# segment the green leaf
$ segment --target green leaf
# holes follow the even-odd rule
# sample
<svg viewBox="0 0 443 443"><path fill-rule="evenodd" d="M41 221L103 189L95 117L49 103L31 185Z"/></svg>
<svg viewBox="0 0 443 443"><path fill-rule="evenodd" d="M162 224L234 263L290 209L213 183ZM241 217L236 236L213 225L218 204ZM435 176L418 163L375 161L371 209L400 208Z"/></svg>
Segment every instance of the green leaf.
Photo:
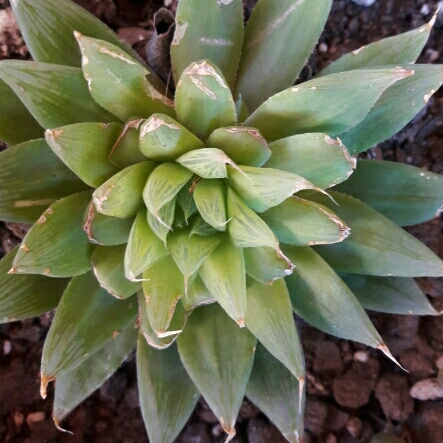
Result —
<svg viewBox="0 0 443 443"><path fill-rule="evenodd" d="M197 274L195 278L190 285L187 292L182 298L181 301L186 310L189 311L194 309L202 305L210 304L215 302L215 300L202 281L200 275Z"/></svg>
<svg viewBox="0 0 443 443"><path fill-rule="evenodd" d="M167 115L159 114L153 114L150 118L143 123L140 129L140 150L146 157L160 162L173 161L181 155L194 149L202 148L205 145L196 136L182 125Z"/></svg>
<svg viewBox="0 0 443 443"><path fill-rule="evenodd" d="M237 164L260 167L270 158L271 152L266 141L262 136L259 131L253 128L233 126L216 129L209 137L206 143L210 146L223 150L224 153Z"/></svg>
<svg viewBox="0 0 443 443"><path fill-rule="evenodd" d="M155 168L153 172L150 174L143 191L143 198L147 208L150 213L161 222L164 223L159 216L159 212L161 208L175 198L184 185L189 181L192 176L192 172L181 166L175 163L163 163Z"/></svg>
<svg viewBox="0 0 443 443"><path fill-rule="evenodd" d="M171 230L170 226L172 226L174 220L176 201L176 197L164 205L158 212L159 218L156 218L151 212L147 211L147 217L148 223L153 232L161 239L166 246L167 237Z"/></svg>
<svg viewBox="0 0 443 443"><path fill-rule="evenodd" d="M344 55L327 66L319 75L320 76L372 66L378 66L390 64L413 64L419 56L428 39L437 17L437 11L430 22L420 27L398 35L386 38L362 47L349 53Z"/></svg>
<svg viewBox="0 0 443 443"><path fill-rule="evenodd" d="M292 312L289 294L284 279L276 280L272 285L267 285L251 279L247 282L247 307L245 320L246 326L271 354L285 365L298 380L304 381L304 362L301 347Z"/></svg>
<svg viewBox="0 0 443 443"><path fill-rule="evenodd" d="M184 217L186 224L188 223L188 219L195 213L199 211L198 210L194 200L193 193L191 192L192 180L188 184L183 187L177 195L177 199L176 202L178 206L182 209Z"/></svg>
<svg viewBox="0 0 443 443"><path fill-rule="evenodd" d="M407 315L437 315L439 314L433 307L414 279L410 278L392 277L378 277L353 274L341 274L339 275L342 279L355 295L362 306L366 309L382 312Z"/></svg>
<svg viewBox="0 0 443 443"><path fill-rule="evenodd" d="M214 130L220 127L234 125L236 122L236 111L234 102L231 91L225 80L221 71L207 60L197 62L193 63L184 70L178 82L175 97L175 109L177 114L178 120L199 138L204 141Z"/></svg>
<svg viewBox="0 0 443 443"><path fill-rule="evenodd" d="M34 223L46 208L61 198L71 194L83 191L89 188L78 177L59 160L49 147L44 139L39 139L11 147L0 153L0 219L4 221L27 223Z"/></svg>
<svg viewBox="0 0 443 443"><path fill-rule="evenodd" d="M310 132L323 132L333 136L347 131L362 121L385 90L399 80L411 75L413 71L399 68L363 69L357 72L353 71L340 73L314 79L287 89L271 97L264 103L245 121L244 125L256 127L269 142L294 135Z"/></svg>
<svg viewBox="0 0 443 443"><path fill-rule="evenodd" d="M185 329L178 339L178 347L181 359L190 377L220 422L230 440L235 434L235 423L247 385L253 362L256 343L255 337L246 329L239 329L217 304L197 308L190 317Z"/></svg>
<svg viewBox="0 0 443 443"><path fill-rule="evenodd" d="M105 124L99 123L80 123L45 131L46 141L53 151L73 172L87 184L92 187L97 187L119 171L116 167L109 162L108 158L111 150L121 130L121 125L116 123Z"/></svg>
<svg viewBox="0 0 443 443"><path fill-rule="evenodd" d="M90 192L86 191L60 199L46 210L25 236L13 263L11 273L42 274L54 277L67 277L82 274L91 268L90 258L94 248L82 228L84 213L90 201Z"/></svg>
<svg viewBox="0 0 443 443"><path fill-rule="evenodd" d="M292 273L294 266L290 263L288 259L281 254L277 254L274 249L267 247L257 247L253 248L244 248L244 255L246 273L253 278L258 281L265 284L272 284L275 280L286 277Z"/></svg>
<svg viewBox="0 0 443 443"><path fill-rule="evenodd" d="M373 209L356 199L336 192L330 193L340 206L334 206L333 208L337 215L345 221L351 230L351 235L343 242L325 246L315 246L317 252L336 270L344 272L371 275L407 277L432 276L443 276L443 261L418 240ZM327 198L323 198L316 194L308 198L328 207L332 206Z"/></svg>
<svg viewBox="0 0 443 443"><path fill-rule="evenodd" d="M399 131L426 106L430 98L439 88L443 84L442 65L415 65L404 65L404 69L413 69L413 75L399 82L384 92L364 119L348 132L339 135L342 140L352 155L362 152L394 135Z"/></svg>
<svg viewBox="0 0 443 443"><path fill-rule="evenodd" d="M207 259L203 263L200 269L199 273L203 282L211 294L227 313L233 319L242 327L244 326L244 320L246 309L246 283L244 258L242 249L235 247L229 239L224 239L217 247Z"/></svg>
<svg viewBox="0 0 443 443"><path fill-rule="evenodd" d="M143 198L142 193L148 177L157 165L151 161L146 161L128 167L119 172L108 180L93 192L93 200L98 212L110 216L124 218L135 216L143 204Z"/></svg>
<svg viewBox="0 0 443 443"><path fill-rule="evenodd" d="M270 0L261 0L254 9L246 27L241 60L236 86L236 97L239 92L250 110L254 110L269 97L292 85L296 80L307 61L322 32L332 4L332 0L313 0L307 1L281 0L277 2ZM288 44L288 42L300 42L296 44Z"/></svg>
<svg viewBox="0 0 443 443"><path fill-rule="evenodd" d="M226 213L226 193L224 184L219 180L201 180L198 183L193 192L194 200L199 212L203 219L205 221L211 226L220 231L225 231L226 229L227 218Z"/></svg>
<svg viewBox="0 0 443 443"><path fill-rule="evenodd" d="M269 209L261 214L262 218L281 242L299 246L325 244L340 242L347 238L351 232L347 225L336 215L325 206L306 200L295 197L290 197L282 203Z"/></svg>
<svg viewBox="0 0 443 443"><path fill-rule="evenodd" d="M148 224L146 208L142 208L139 212L133 225L130 233L124 259L125 277L131 281L135 281L137 276L164 257L169 253L162 241L154 233Z"/></svg>
<svg viewBox="0 0 443 443"><path fill-rule="evenodd" d="M82 363L89 356L100 350L120 333L124 329L135 322L137 310L137 303L135 297L124 300L118 300L101 288L96 280L92 271L90 271L72 279L61 299L44 345L41 370L41 397L46 398L46 387L49 382L70 371Z"/></svg>
<svg viewBox="0 0 443 443"><path fill-rule="evenodd" d="M43 136L43 129L33 117L14 92L4 81L0 80L0 96L2 99L0 102L0 120L2 124L0 128L0 140L10 145L18 144L30 140L39 138Z"/></svg>
<svg viewBox="0 0 443 443"><path fill-rule="evenodd" d="M17 246L0 260L0 324L3 323L35 317L53 309L56 307L69 281L68 279L55 279L37 275L8 275L8 272L12 266L13 260L17 252L18 248Z"/></svg>
<svg viewBox="0 0 443 443"><path fill-rule="evenodd" d="M101 349L89 357L74 369L58 377L55 388L53 412L52 414L54 421L59 428L60 421L64 418L85 399L104 383L120 366L134 347L137 338L138 330L131 324Z"/></svg>
<svg viewBox="0 0 443 443"><path fill-rule="evenodd" d="M204 236L213 235L218 232L217 231L214 227L209 224L202 218L200 214L198 214L194 219L194 223L192 224L192 228L190 234L189 233L190 236L195 235Z"/></svg>
<svg viewBox="0 0 443 443"><path fill-rule="evenodd" d="M241 166L241 172L230 168L228 171L229 175L228 184L241 198L250 208L257 212L264 212L270 208L278 205L299 191L309 189L325 192L302 177L288 172L270 168L260 168Z"/></svg>
<svg viewBox="0 0 443 443"><path fill-rule="evenodd" d="M2 60L0 64L0 78L8 84L41 126L46 129L58 127L76 123L89 122L110 122L118 120L98 105L89 94L87 83L84 78L81 69L58 65L16 60Z"/></svg>
<svg viewBox="0 0 443 443"><path fill-rule="evenodd" d="M105 216L97 211L94 204L91 202L85 214L83 228L87 235L90 242L96 244L107 246L113 246L127 243L131 228L134 222L134 218L129 218L121 219L121 218Z"/></svg>
<svg viewBox="0 0 443 443"><path fill-rule="evenodd" d="M190 236L188 230L179 230L179 231L171 233L168 238L167 245L172 257L183 275L184 281L185 292L187 292L188 282L191 276L196 273L202 264L220 242L222 239L221 235L203 236Z"/></svg>
<svg viewBox="0 0 443 443"><path fill-rule="evenodd" d="M170 335L176 335L177 331L169 329L170 324L176 305L184 293L184 287L183 276L172 257L169 254L148 268L143 274L143 290L145 297L146 308L149 321L153 329L157 336L162 337Z"/></svg>
<svg viewBox="0 0 443 443"><path fill-rule="evenodd" d="M303 422L305 399L305 393L301 384L282 363L275 358L267 351L263 345L257 342L257 347L255 355L254 363L246 391L247 396L259 409L265 413L268 417L278 428L286 439L291 443L301 443L303 436ZM303 399L300 405L300 398Z"/></svg>
<svg viewBox="0 0 443 443"><path fill-rule="evenodd" d="M177 82L185 69L190 63L203 59L207 59L220 68L232 89L235 80L241 52L241 46L243 38L243 6L241 0L225 0L209 2L204 0L181 0L178 5L176 13L176 26L171 49L172 68L174 77ZM204 14L195 14L199 10L204 10Z"/></svg>
<svg viewBox="0 0 443 443"><path fill-rule="evenodd" d="M123 121L135 116L145 118L157 112L174 115L173 102L156 90L152 83L150 72L141 64L132 57L115 45L104 41L86 37L76 31L75 36L78 42L82 56L82 67L84 76L87 81L90 94L97 103Z"/></svg>
<svg viewBox="0 0 443 443"><path fill-rule="evenodd" d="M184 426L194 409L199 397L199 392L190 379L180 360L176 345L161 351L148 346L144 338L140 335L138 340L137 355L137 377L140 396L140 407L150 441L158 443L172 443Z"/></svg>
<svg viewBox="0 0 443 443"><path fill-rule="evenodd" d="M132 282L126 279L124 269L124 261L126 244L114 246L98 246L95 250L91 257L91 261L94 273L100 285L113 296L120 299L125 299L136 293L141 287L141 283Z"/></svg>
<svg viewBox="0 0 443 443"><path fill-rule="evenodd" d="M22 34L34 60L42 62L59 64L80 67L80 53L73 32L78 31L91 37L103 39L118 46L133 56L137 54L130 47L120 40L116 34L97 18L73 2L68 0L11 0L11 6L20 28Z"/></svg>
<svg viewBox="0 0 443 443"><path fill-rule="evenodd" d="M300 175L322 189L326 189L344 181L348 179L353 172L356 166L356 159L351 157L346 147L341 143L340 139L334 139L325 134L315 133L309 133L305 134L301 134L275 141L269 145L272 152L271 158L266 162L265 167L278 169Z"/></svg>
<svg viewBox="0 0 443 443"><path fill-rule="evenodd" d="M358 160L358 168L349 180L337 187L337 191L351 195L365 203L400 226L406 226L418 224L429 220L437 216L443 209L443 176L422 170L416 167L392 162Z"/></svg>
<svg viewBox="0 0 443 443"><path fill-rule="evenodd" d="M389 355L386 346L372 324L369 318L355 296L331 268L312 248L304 247L286 247L285 252L296 265L293 273L285 279L292 303L293 310L310 324L323 331L338 337L353 340L381 350Z"/></svg>

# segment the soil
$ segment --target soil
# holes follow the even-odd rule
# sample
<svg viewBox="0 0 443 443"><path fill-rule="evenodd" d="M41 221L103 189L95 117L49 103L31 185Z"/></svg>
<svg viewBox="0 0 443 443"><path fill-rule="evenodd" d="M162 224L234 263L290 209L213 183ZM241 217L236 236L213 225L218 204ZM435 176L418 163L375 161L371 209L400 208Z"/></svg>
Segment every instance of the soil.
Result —
<svg viewBox="0 0 443 443"><path fill-rule="evenodd" d="M443 443L443 389L436 379L439 369L443 369L443 317L424 317L371 314L372 320L395 356L409 372L402 371L379 352L357 343L335 339L299 321L299 327L306 356L307 376L306 432L305 443L367 443L375 433L388 429L399 435L404 443ZM130 356L112 377L65 420L64 427L74 432L73 436L59 432L51 421L51 391L44 402L39 396L39 363L42 347L50 323L51 313L38 318L0 326L0 442L9 443L87 443L142 443L148 441L138 406L134 355ZM435 0L334 0L330 19L303 75L307 77L317 72L330 61L367 43L417 27L429 21L439 2ZM408 163L443 175L443 95L440 90L430 101L428 107L399 134L369 151L368 156ZM175 10L177 0L75 0L115 29L123 39L134 45L151 35L153 12L162 6ZM285 441L280 433L255 406L245 399L240 412L234 443L276 443ZM180 443L212 443L224 441L225 437L219 424L202 398L188 423L176 441ZM30 58L10 11L8 0L0 0L0 58ZM443 217L408 230L443 258ZM418 62L443 63L443 14L440 13L432 35ZM14 224L0 224L0 256L17 244L27 228ZM443 279L419 279L419 283L437 309L443 310ZM247 18L256 0L245 0L245 12Z"/></svg>

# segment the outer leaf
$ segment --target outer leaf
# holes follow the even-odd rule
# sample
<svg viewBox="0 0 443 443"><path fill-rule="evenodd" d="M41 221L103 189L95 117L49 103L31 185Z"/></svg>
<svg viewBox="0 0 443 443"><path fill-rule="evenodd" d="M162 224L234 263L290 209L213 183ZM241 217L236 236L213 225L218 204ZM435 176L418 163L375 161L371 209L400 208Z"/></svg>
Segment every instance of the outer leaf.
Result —
<svg viewBox="0 0 443 443"><path fill-rule="evenodd" d="M323 191L302 177L294 174L276 169L241 166L241 172L229 168L229 177L228 184L242 199L250 208L257 212L263 212L281 203L298 191L309 189L314 190Z"/></svg>
<svg viewBox="0 0 443 443"><path fill-rule="evenodd" d="M253 248L244 248L245 269L247 274L259 282L267 284L272 284L275 280L283 278L292 273L294 266L283 256L278 256L273 248L265 247L257 247Z"/></svg>
<svg viewBox="0 0 443 443"><path fill-rule="evenodd" d="M296 266L294 273L285 279L294 311L308 322L320 330L342 338L354 340L376 348L382 349L384 353L389 352L364 310L350 290L321 257L309 247L289 247L284 250Z"/></svg>
<svg viewBox="0 0 443 443"><path fill-rule="evenodd" d="M134 280L137 276L168 254L168 251L163 243L151 229L148 223L146 209L142 208L137 215L136 219L132 227L126 249L124 260L125 274L127 279Z"/></svg>
<svg viewBox="0 0 443 443"><path fill-rule="evenodd" d="M219 68L204 59L203 61L193 63L185 69L178 82L175 97L175 109L177 114L178 120L198 137L203 141L216 129L220 127L234 125L236 122L236 111L232 94Z"/></svg>
<svg viewBox="0 0 443 443"><path fill-rule="evenodd" d="M411 64L415 62L419 56L428 39L437 17L436 13L429 23L405 33L383 39L360 48L341 57L326 67L319 75L320 76L372 66L378 66L390 64Z"/></svg>
<svg viewBox="0 0 443 443"><path fill-rule="evenodd" d="M0 120L2 124L0 128L0 139L6 143L12 145L24 142L28 140L39 138L43 136L43 130L21 101L14 92L4 81L0 80L0 96L2 99L0 102Z"/></svg>
<svg viewBox="0 0 443 443"><path fill-rule="evenodd" d="M47 130L45 134L47 142L56 155L79 177L87 184L93 187L97 187L119 171L116 167L109 162L108 158L111 150L121 130L121 125L114 123L109 124L95 123L80 123L51 130Z"/></svg>
<svg viewBox="0 0 443 443"><path fill-rule="evenodd" d="M329 244L343 241L351 232L347 225L335 214L326 207L307 200L301 199L297 197L291 197L282 203L264 212L260 215L281 242L293 245L303 246L308 245Z"/></svg>
<svg viewBox="0 0 443 443"><path fill-rule="evenodd" d="M132 282L125 278L124 269L124 260L126 244L108 247L102 246L98 246L95 250L91 258L94 273L100 285L112 295L117 298L124 299L136 293L141 287L141 283Z"/></svg>
<svg viewBox="0 0 443 443"><path fill-rule="evenodd" d="M204 146L203 142L200 140L191 132L182 125L167 115L159 114L153 114L150 118L143 123L140 129L140 150L148 158L158 161L173 161L181 155L194 149L200 148Z"/></svg>
<svg viewBox="0 0 443 443"><path fill-rule="evenodd" d="M199 392L190 379L180 360L179 354L175 345L161 351L148 346L144 338L139 334L137 353L137 376L140 395L140 406L150 441L158 443L172 443L186 423L194 408L199 398Z"/></svg>
<svg viewBox="0 0 443 443"><path fill-rule="evenodd" d="M225 188L222 182L218 180L201 180L196 186L193 194L194 196L194 200L200 214L205 221L219 231L225 231L226 229L227 218L226 213L226 193Z"/></svg>
<svg viewBox="0 0 443 443"><path fill-rule="evenodd" d="M0 220L27 223L34 223L46 208L61 198L74 193L83 191L89 188L56 157L47 144L44 139L40 139L24 143L10 148L0 153Z"/></svg>
<svg viewBox="0 0 443 443"><path fill-rule="evenodd" d="M430 276L443 276L443 262L438 257L419 241L374 210L363 203L349 196L334 192L331 196L339 203L334 208L338 216L346 221L352 232L351 236L343 242L332 245L315 247L321 256L335 269L343 272L373 275L407 277ZM308 197L326 206L331 207L329 201L316 195Z"/></svg>
<svg viewBox="0 0 443 443"><path fill-rule="evenodd" d="M290 443L301 443L303 434L303 420L305 400L303 386L299 382L283 364L275 358L266 350L264 346L258 343L255 355L254 363L245 395L270 418ZM299 400L303 396L301 406Z"/></svg>
<svg viewBox="0 0 443 443"><path fill-rule="evenodd" d="M57 424L85 399L104 383L119 367L134 347L137 336L137 329L131 324L124 330L97 352L89 357L82 363L72 370L58 377L55 389L53 412L53 418L56 424Z"/></svg>
<svg viewBox="0 0 443 443"><path fill-rule="evenodd" d="M124 329L135 322L137 307L135 297L125 300L117 300L100 287L92 272L92 271L73 278L62 297L44 345L41 370L41 394L44 399L46 395L46 387L49 382L80 365L86 358L98 351L113 339Z"/></svg>
<svg viewBox="0 0 443 443"><path fill-rule="evenodd" d="M364 308L380 312L408 315L438 315L438 314L413 278L389 277L377 277L354 274L339 274L342 279L355 295Z"/></svg>
<svg viewBox="0 0 443 443"><path fill-rule="evenodd" d="M83 215L90 200L90 191L72 195L61 199L48 208L25 236L11 268L10 273L42 274L54 277L65 277L82 274L91 269L90 258L94 249L82 228Z"/></svg>
<svg viewBox="0 0 443 443"><path fill-rule="evenodd" d="M160 221L159 210L167 203L174 199L185 184L189 181L192 176L192 172L177 164L173 163L163 163L155 168L154 171L150 174L143 191L143 198L147 208L150 213Z"/></svg>
<svg viewBox="0 0 443 443"><path fill-rule="evenodd" d="M245 121L244 125L256 127L268 141L272 141L298 134L310 132L323 132L333 136L347 131L358 124L365 117L384 91L397 81L410 75L414 72L398 68L387 69L362 69L357 72L345 72L318 78L287 89L273 96L264 103Z"/></svg>
<svg viewBox="0 0 443 443"><path fill-rule="evenodd" d="M245 391L248 379L251 371L256 343L254 336L248 330L237 328L223 310L216 304L197 308L189 318L187 326L178 339L178 346L181 359L189 375L219 420L224 430L229 434L228 441L235 435L235 422Z"/></svg>
<svg viewBox="0 0 443 443"><path fill-rule="evenodd" d="M359 160L357 171L350 179L339 186L336 190L351 195L365 203L399 225L404 226L418 224L434 218L443 210L443 176L422 170L416 167L392 162Z"/></svg>
<svg viewBox="0 0 443 443"><path fill-rule="evenodd" d="M175 80L179 79L186 67L192 62L206 58L220 68L232 89L234 83L241 52L241 45L243 38L243 6L241 0L215 0L210 2L203 0L181 0L177 8L176 17L176 27L171 49L172 68ZM196 14L196 11L204 9L204 14Z"/></svg>
<svg viewBox="0 0 443 443"><path fill-rule="evenodd" d="M157 218L152 214L148 210L147 217L148 223L153 232L161 239L166 246L167 237L171 230L170 226L172 226L174 220L176 201L176 197L164 205L159 211L159 218Z"/></svg>
<svg viewBox="0 0 443 443"><path fill-rule="evenodd" d="M91 202L85 215L83 226L83 228L87 235L90 242L96 244L107 246L113 246L122 244L128 242L130 231L134 221L133 218L120 219L120 218L106 216L96 211L94 204Z"/></svg>
<svg viewBox="0 0 443 443"><path fill-rule="evenodd" d="M25 40L34 60L44 62L80 67L80 53L73 32L78 31L92 37L101 39L117 45L128 53L133 55L137 54L132 49L119 39L115 33L93 15L71 1L65 0L12 0L10 3Z"/></svg>
<svg viewBox="0 0 443 443"><path fill-rule="evenodd" d="M142 192L148 177L155 168L156 164L150 160L127 167L109 179L93 192L93 200L97 210L101 213L110 216L124 218L136 215L143 204Z"/></svg>
<svg viewBox="0 0 443 443"><path fill-rule="evenodd" d="M103 109L93 100L89 93L87 84L84 79L81 69L57 65L16 60L3 60L0 64L0 78L8 84L38 122L44 128L54 128L75 123L88 122L109 122L118 120L113 116Z"/></svg>
<svg viewBox="0 0 443 443"><path fill-rule="evenodd" d="M147 270L143 272L143 290L146 300L146 308L150 324L157 336L162 337L170 335L176 335L178 331L169 330L170 323L177 303L184 293L184 289L183 276L174 261L172 257L169 255L154 264Z"/></svg>
<svg viewBox="0 0 443 443"><path fill-rule="evenodd" d="M245 321L247 327L272 355L284 364L299 381L304 381L304 365L301 347L292 313L291 303L285 281L281 279L276 281L271 285L266 285L251 279L248 281L247 292L247 308Z"/></svg>
<svg viewBox="0 0 443 443"><path fill-rule="evenodd" d="M300 175L322 189L326 189L335 185L348 179L353 172L356 166L356 159L351 157L346 147L341 143L340 139L334 139L325 134L315 133L308 133L306 134L301 134L275 141L269 145L273 154L265 166L269 168L274 168Z"/></svg>
<svg viewBox="0 0 443 443"><path fill-rule="evenodd" d="M76 31L75 36L78 42L82 55L82 67L84 76L88 83L89 91L94 100L110 112L125 121L135 116L147 118L153 113L158 112L173 115L173 103L154 88L149 71L137 61L115 45L104 41L86 37Z"/></svg>
<svg viewBox="0 0 443 443"><path fill-rule="evenodd" d="M442 65L403 65L407 69L413 68L414 74L385 91L362 122L347 132L340 135L340 137L352 155L360 153L392 136L399 131L426 106L429 99L439 88L443 84Z"/></svg>
<svg viewBox="0 0 443 443"><path fill-rule="evenodd" d="M246 309L246 289L245 266L244 262L243 251L232 244L229 239L223 240L202 265L199 272L203 282L212 295L228 314L232 318L242 327L244 326L244 320Z"/></svg>
<svg viewBox="0 0 443 443"><path fill-rule="evenodd" d="M197 274L194 280L190 285L186 294L182 297L181 301L186 310L192 310L202 305L210 304L215 302L215 300L204 284L199 275Z"/></svg>
<svg viewBox="0 0 443 443"><path fill-rule="evenodd" d="M209 137L207 141L207 145L220 149L237 164L260 167L270 158L271 152L266 141L257 129L251 128L233 126L216 129Z"/></svg>
<svg viewBox="0 0 443 443"><path fill-rule="evenodd" d="M60 300L61 296L69 281L68 279L54 279L38 275L7 275L19 247L16 247L0 260L0 323L4 323L34 317L42 314L55 308Z"/></svg>
<svg viewBox="0 0 443 443"><path fill-rule="evenodd" d="M327 19L332 4L332 0L313 0L307 1L281 0L277 2L270 0L261 0L254 9L246 27L242 57L236 87L236 95L240 92L250 111L254 110L269 97L292 85L295 81L310 56L312 48L316 45ZM304 43L288 45L288 41Z"/></svg>

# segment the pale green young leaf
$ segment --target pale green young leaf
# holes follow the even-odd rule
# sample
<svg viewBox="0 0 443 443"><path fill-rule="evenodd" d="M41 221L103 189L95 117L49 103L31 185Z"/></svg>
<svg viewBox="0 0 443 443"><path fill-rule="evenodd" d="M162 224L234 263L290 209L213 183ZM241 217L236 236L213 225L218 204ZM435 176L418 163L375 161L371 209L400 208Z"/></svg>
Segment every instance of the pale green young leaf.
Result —
<svg viewBox="0 0 443 443"><path fill-rule="evenodd" d="M217 233L217 229L216 229L205 221L199 213L194 219L193 222L191 230L189 236L195 235L204 236L212 235Z"/></svg>
<svg viewBox="0 0 443 443"><path fill-rule="evenodd" d="M207 60L203 60L198 62L192 63L184 70L178 82L175 97L175 108L177 115L179 121L190 130L199 138L204 141L217 128L236 124L236 111L234 102L231 91L220 69Z"/></svg>
<svg viewBox="0 0 443 443"><path fill-rule="evenodd" d="M82 363L70 371L59 376L56 383L54 397L54 402L52 416L55 423L59 426L60 421L64 418L99 387L115 372L130 353L136 344L138 331L131 323L113 339L97 352L90 356Z"/></svg>
<svg viewBox="0 0 443 443"><path fill-rule="evenodd" d="M210 304L215 302L215 300L209 291L206 287L201 279L200 275L197 274L195 278L189 286L186 294L182 297L181 301L186 310L189 311L194 309L202 305Z"/></svg>
<svg viewBox="0 0 443 443"><path fill-rule="evenodd" d="M47 207L63 197L89 189L72 171L65 166L49 147L44 139L40 139L27 142L11 147L0 153L0 220L24 223L32 223L36 221Z"/></svg>
<svg viewBox="0 0 443 443"><path fill-rule="evenodd" d="M201 180L198 183L193 192L194 200L198 210L204 221L205 221L211 226L220 231L225 231L226 229L227 218L226 211L226 191L223 182L219 180Z"/></svg>
<svg viewBox="0 0 443 443"><path fill-rule="evenodd" d="M418 224L429 220L438 215L443 209L443 176L408 165L385 161L379 161L359 160L356 172L345 182L339 185L335 190L352 196L365 203L400 226L406 226Z"/></svg>
<svg viewBox="0 0 443 443"><path fill-rule="evenodd" d="M27 274L23 275L8 275L8 271L11 269L14 258L18 250L17 246L0 260L0 324L35 317L53 309L56 307L69 281L68 279L50 278L44 276Z"/></svg>
<svg viewBox="0 0 443 443"><path fill-rule="evenodd" d="M267 99L275 94L292 85L296 80L307 61L322 32L332 4L332 0L311 0L307 1L281 0L277 2L270 0L260 0L254 9L246 27L241 60L236 86L236 96L240 93L249 109L253 111Z"/></svg>
<svg viewBox="0 0 443 443"><path fill-rule="evenodd" d="M235 324L218 304L213 304L197 308L190 317L185 329L178 339L178 347L181 359L190 377L220 422L230 440L235 434L235 423L241 404L252 367L256 343L256 339L246 328L242 329Z"/></svg>
<svg viewBox="0 0 443 443"><path fill-rule="evenodd" d="M181 0L178 5L176 13L176 27L171 48L171 57L173 73L176 83L185 69L191 62L206 59L219 67L231 88L233 87L241 54L241 48L243 37L243 5L241 0L223 0L219 1L193 0ZM204 10L204 14L196 14L196 11Z"/></svg>
<svg viewBox="0 0 443 443"><path fill-rule="evenodd" d="M87 83L84 78L81 69L66 66L17 60L2 60L0 64L0 78L11 88L42 127L46 129L84 122L107 122L118 121L118 119L97 104L89 94Z"/></svg>
<svg viewBox="0 0 443 443"><path fill-rule="evenodd" d="M409 71L401 68L369 69L361 69L358 73L350 71L317 78L287 89L271 97L265 102L244 122L245 126L256 127L269 142L294 135L310 132L321 132L334 136L349 130L362 121L386 89L396 82L414 73L409 66ZM284 124L282 124L282 115L284 115Z"/></svg>
<svg viewBox="0 0 443 443"><path fill-rule="evenodd" d="M158 214L160 218L156 218L151 212L147 211L147 218L149 226L151 229L164 244L166 246L167 237L171 230L170 226L172 226L174 221L176 201L176 196L172 200L167 203L160 209Z"/></svg>
<svg viewBox="0 0 443 443"><path fill-rule="evenodd" d="M244 321L246 309L246 283L244 258L242 249L235 247L229 239L224 239L217 247L207 259L201 265L199 273L203 282L211 294L228 314L233 319L242 327L244 326Z"/></svg>
<svg viewBox="0 0 443 443"><path fill-rule="evenodd" d="M328 263L335 270L344 272L371 275L406 277L433 276L443 276L443 261L418 240L370 207L354 198L337 192L330 193L339 205L332 205L327 198L322 198L317 194L308 196L313 200L332 209L341 219L345 220L351 231L351 235L343 242L325 246L315 246L316 250Z"/></svg>
<svg viewBox="0 0 443 443"><path fill-rule="evenodd" d="M341 143L340 139L334 139L325 134L317 133L305 133L296 135L275 141L269 145L272 153L270 159L266 162L265 167L278 169L300 175L322 189L326 189L331 187L348 179L353 172L356 166L356 159L351 157L346 147Z"/></svg>
<svg viewBox="0 0 443 443"><path fill-rule="evenodd" d="M257 343L253 367L251 372L246 391L247 396L277 427L282 433L285 438L291 443L301 443L304 431L303 422L305 399L305 393L303 386L282 363L270 354L263 345ZM300 398L303 399L300 405Z"/></svg>
<svg viewBox="0 0 443 443"><path fill-rule="evenodd" d="M156 112L174 115L173 102L156 90L153 86L150 73L145 67L114 44L84 36L76 32L75 36L78 42L82 56L82 65L83 73L91 95L97 103L124 122L134 116L146 118Z"/></svg>
<svg viewBox="0 0 443 443"><path fill-rule="evenodd" d="M158 164L151 161L147 161L129 166L116 174L94 191L93 196L93 201L96 207L97 211L105 215L116 217L125 218L135 216L143 204L143 189L149 176Z"/></svg>
<svg viewBox="0 0 443 443"><path fill-rule="evenodd" d="M94 249L82 227L83 216L91 198L90 192L86 191L60 199L46 210L25 236L11 268L11 273L41 274L53 277L67 277L82 274L91 268L90 258Z"/></svg>
<svg viewBox="0 0 443 443"><path fill-rule="evenodd" d="M79 123L54 129L50 129L45 132L46 141L56 155L80 178L87 184L92 187L97 187L119 171L108 159L111 150L122 128L120 124L114 123L107 124L99 123Z"/></svg>
<svg viewBox="0 0 443 443"><path fill-rule="evenodd" d="M64 293L47 336L43 350L41 370L41 394L44 399L46 395L46 387L49 382L54 380L59 376L72 370L116 337L124 328L135 324L137 309L137 301L135 297L124 300L118 300L101 288L92 271L73 278Z"/></svg>
<svg viewBox="0 0 443 443"><path fill-rule="evenodd" d="M271 285L261 283L255 280L249 279L247 283L247 305L245 321L246 326L274 357L284 364L298 380L302 381L304 378L304 365L302 351L291 308L291 302L287 288L284 280L280 279L276 281Z"/></svg>
<svg viewBox="0 0 443 443"><path fill-rule="evenodd" d="M192 179L188 184L183 187L177 195L177 199L176 202L178 206L183 210L184 219L187 225L189 219L194 213L198 212L197 206L196 206L191 188L192 184Z"/></svg>

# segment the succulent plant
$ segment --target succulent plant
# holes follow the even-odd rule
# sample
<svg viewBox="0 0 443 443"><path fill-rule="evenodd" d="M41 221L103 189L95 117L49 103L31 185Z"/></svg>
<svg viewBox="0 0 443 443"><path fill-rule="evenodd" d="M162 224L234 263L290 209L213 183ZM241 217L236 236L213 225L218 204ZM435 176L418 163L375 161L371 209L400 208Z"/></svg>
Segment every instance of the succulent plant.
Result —
<svg viewBox="0 0 443 443"><path fill-rule="evenodd" d="M303 436L304 360L292 312L325 332L377 348L394 360L364 309L401 314L438 315L412 277L443 275L442 260L400 227L421 223L434 217L443 203L443 177L411 166L386 162L356 159L357 155L396 133L420 111L442 82L442 66L413 64L425 44L435 19L418 29L371 44L338 59L310 81L295 83L318 39L330 10L332 0L259 0L245 28L241 0L179 0L172 41L161 57L172 65L168 76L152 69L101 22L69 0L9 0L34 61L0 61L0 138L11 146L0 154L0 219L33 224L21 244L0 261L0 322L10 322L57 309L44 346L41 369L41 394L45 398L48 382L55 381L54 418L56 425L120 366L137 342L137 366L141 409L151 443L170 443L177 437L202 393L231 440L239 407L245 394L268 415L289 442L300 442Z"/></svg>

